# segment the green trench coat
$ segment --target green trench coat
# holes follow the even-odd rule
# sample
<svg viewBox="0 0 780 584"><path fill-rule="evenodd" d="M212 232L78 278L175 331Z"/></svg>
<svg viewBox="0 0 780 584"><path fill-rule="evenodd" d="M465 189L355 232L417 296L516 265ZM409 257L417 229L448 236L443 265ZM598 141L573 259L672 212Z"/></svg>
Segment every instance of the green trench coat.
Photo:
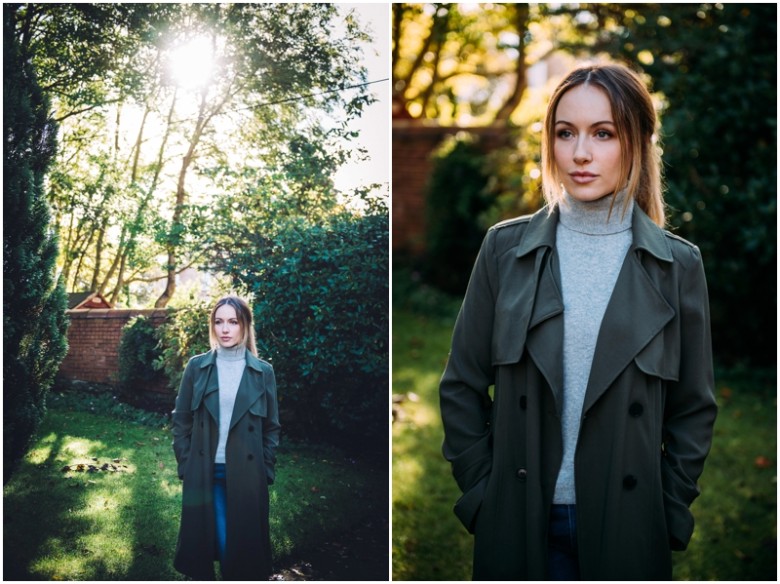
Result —
<svg viewBox="0 0 780 584"><path fill-rule="evenodd" d="M245 369L239 385L231 420L226 452L227 526L226 560L222 566L223 578L230 580L255 580L267 578L271 572L271 550L269 532L269 498L268 487L274 480L275 451L278 445L280 430L274 372L271 365L247 352ZM215 350L192 358L186 366L173 414L174 450L178 464L178 475L183 481L182 514L174 565L177 570L197 580L213 580L216 551L215 527L212 495L214 459L219 435L219 395Z"/></svg>
<svg viewBox="0 0 780 584"><path fill-rule="evenodd" d="M625 259L602 322L586 392L575 459L575 478L578 546L581 575L584 580L659 580L671 578L671 549L685 549L695 524L688 507L698 495L697 482L710 446L716 412L706 282L698 248L656 226L636 205L632 219L633 243ZM544 209L534 215L504 222L489 230L477 260L454 331L450 356L440 386L440 402L445 431L443 450L463 494L454 507L457 516L474 537L474 580L546 579L548 517L563 450L561 433L563 306L555 241L558 214Z"/></svg>

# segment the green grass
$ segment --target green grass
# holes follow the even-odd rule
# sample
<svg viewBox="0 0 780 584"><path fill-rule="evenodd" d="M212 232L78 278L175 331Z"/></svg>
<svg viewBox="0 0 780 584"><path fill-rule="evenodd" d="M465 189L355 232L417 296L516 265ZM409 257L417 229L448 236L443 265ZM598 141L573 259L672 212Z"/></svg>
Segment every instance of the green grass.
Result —
<svg viewBox="0 0 780 584"><path fill-rule="evenodd" d="M141 413L112 416L98 398L98 408L88 405L96 401L91 398L73 401L54 399L39 432L37 441L4 489L4 579L75 580L182 580L172 565L180 515L181 488L171 447L171 431ZM277 481L271 488L271 528L274 557L277 564L376 515L386 512L386 498L376 497L377 483L387 481L367 471L336 449L285 443L278 453ZM113 464L119 471L78 472L71 469L80 463L99 467L106 463Z"/></svg>
<svg viewBox="0 0 780 584"><path fill-rule="evenodd" d="M396 580L468 580L471 576L472 540L451 512L459 493L448 464L442 457L440 449L443 436L438 407L438 382L444 367L456 310L444 299L451 313L444 317L441 312L393 306L393 390L395 394L416 394L418 401L406 400L400 404L401 416L393 425L393 511L392 574ZM692 506L697 526L688 551L674 554L674 577L678 580L776 580L776 378L773 371L769 376L740 378L727 375L718 375L718 399L720 410L711 453L700 481L701 495Z"/></svg>

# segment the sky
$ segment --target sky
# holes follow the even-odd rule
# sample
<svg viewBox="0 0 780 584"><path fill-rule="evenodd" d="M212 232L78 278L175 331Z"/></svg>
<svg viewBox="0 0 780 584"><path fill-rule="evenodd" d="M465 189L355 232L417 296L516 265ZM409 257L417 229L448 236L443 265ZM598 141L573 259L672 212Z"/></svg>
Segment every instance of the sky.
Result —
<svg viewBox="0 0 780 584"><path fill-rule="evenodd" d="M338 172L335 178L336 187L342 190L349 190L359 186L377 182L382 183L390 183L390 102L390 8L388 4L363 4L344 3L339 5L344 10L354 9L358 15L359 21L370 28L374 41L371 45L364 48L365 62L368 69L368 81L387 80L371 84L370 88L377 101L365 109L362 117L354 122L352 127L361 133L355 143L369 150L371 160L358 164L347 165Z"/></svg>

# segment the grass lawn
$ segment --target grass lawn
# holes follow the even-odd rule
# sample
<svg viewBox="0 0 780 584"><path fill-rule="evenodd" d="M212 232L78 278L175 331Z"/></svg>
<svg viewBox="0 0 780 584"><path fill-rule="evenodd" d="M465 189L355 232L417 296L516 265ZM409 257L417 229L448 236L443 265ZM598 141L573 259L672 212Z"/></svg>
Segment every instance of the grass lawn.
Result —
<svg viewBox="0 0 780 584"><path fill-rule="evenodd" d="M459 493L448 464L442 457L440 449L443 437L438 406L438 382L444 367L457 308L446 304L448 312L393 307L393 393L408 395L399 405L399 415L393 426L393 490L392 497L393 519L392 566L393 578L399 580L468 580L471 576L472 540L451 511ZM776 378L773 372L764 376L724 375L718 378L718 401L720 409L711 453L700 481L701 495L692 506L696 521L696 530L687 552L674 554L674 577L678 580L776 580Z"/></svg>
<svg viewBox="0 0 780 584"><path fill-rule="evenodd" d="M172 566L181 506L181 487L171 446L171 430L143 416L143 424L128 416L117 417L102 407L97 414L53 400L39 432L37 441L4 489L4 580L182 580ZM386 513L386 475L376 477L335 449L283 443L278 455L276 484L271 487L271 526L274 560L278 564L344 532ZM385 497L377 497L377 483L383 483L379 490Z"/></svg>

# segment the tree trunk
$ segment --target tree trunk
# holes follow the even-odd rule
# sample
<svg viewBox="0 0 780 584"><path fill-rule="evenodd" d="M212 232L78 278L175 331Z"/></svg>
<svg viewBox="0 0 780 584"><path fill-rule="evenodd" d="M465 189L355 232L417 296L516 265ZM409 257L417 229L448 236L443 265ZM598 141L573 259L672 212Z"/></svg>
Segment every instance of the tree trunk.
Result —
<svg viewBox="0 0 780 584"><path fill-rule="evenodd" d="M515 25L519 41L515 83L512 92L495 116L495 121L504 121L508 120L521 101L527 86L526 76L525 53L525 45L524 40L527 29L529 14L529 9L527 4L517 4L515 7Z"/></svg>

